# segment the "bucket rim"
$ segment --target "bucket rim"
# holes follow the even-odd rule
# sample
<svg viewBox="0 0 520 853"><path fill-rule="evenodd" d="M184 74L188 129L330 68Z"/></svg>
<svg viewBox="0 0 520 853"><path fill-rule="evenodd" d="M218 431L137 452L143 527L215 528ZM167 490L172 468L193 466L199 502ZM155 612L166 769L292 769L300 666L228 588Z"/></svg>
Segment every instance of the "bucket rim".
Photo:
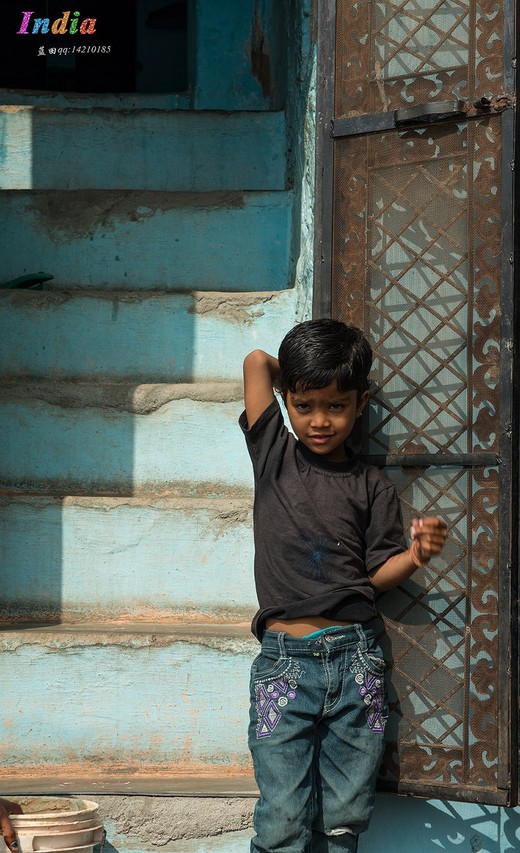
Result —
<svg viewBox="0 0 520 853"><path fill-rule="evenodd" d="M99 809L99 804L93 801L70 797L69 800L75 800L84 804L83 808L65 808L62 810L54 810L50 812L24 812L21 814L14 814L10 815L10 820L15 826L20 822L27 825L32 821L36 823L42 820L52 820L58 818L68 817L71 818L76 816L80 817L86 813L95 811ZM57 797L48 797L49 800L56 801ZM41 802L44 798L37 797ZM23 800L25 798L18 798Z"/></svg>

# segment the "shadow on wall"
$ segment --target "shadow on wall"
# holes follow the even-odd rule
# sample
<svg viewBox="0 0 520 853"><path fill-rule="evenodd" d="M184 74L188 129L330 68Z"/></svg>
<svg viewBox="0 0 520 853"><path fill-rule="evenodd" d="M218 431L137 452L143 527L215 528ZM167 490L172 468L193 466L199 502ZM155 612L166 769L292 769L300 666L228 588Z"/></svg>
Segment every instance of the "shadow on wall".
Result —
<svg viewBox="0 0 520 853"><path fill-rule="evenodd" d="M441 850L447 853L513 853L520 848L520 808L511 809L475 804L427 800L381 794L377 798L374 815L369 831L360 838L359 853L379 853L383 850L387 853L436 853Z"/></svg>

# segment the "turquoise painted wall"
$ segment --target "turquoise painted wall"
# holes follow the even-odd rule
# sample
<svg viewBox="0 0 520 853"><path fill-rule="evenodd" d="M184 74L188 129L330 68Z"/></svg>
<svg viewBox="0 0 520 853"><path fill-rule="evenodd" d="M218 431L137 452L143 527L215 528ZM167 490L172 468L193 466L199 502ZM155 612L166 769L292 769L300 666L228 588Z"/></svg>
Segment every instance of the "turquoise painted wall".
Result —
<svg viewBox="0 0 520 853"><path fill-rule="evenodd" d="M0 187L4 190L110 190L114 189L189 192L244 191L248 190L273 191L284 189L287 175L285 126L286 118L284 111L268 112L177 111L165 109L108 109L100 106L65 110L42 105L39 100L35 105L0 106ZM124 147L125 157L120 156Z"/></svg>
<svg viewBox="0 0 520 853"><path fill-rule="evenodd" d="M249 766L246 739L236 734L244 731L244 700L248 693L249 667L254 652L254 639L242 631L244 637L223 636L202 626L196 633L180 626L173 633L170 626L157 624L119 630L83 625L74 631L59 629L12 631L1 641L2 664L16 672L17 710L15 717L7 704L0 713L1 730L0 761L4 775L34 761L35 752L38 757L38 769L42 777L55 770L57 753L78 771L87 774L110 763L124 768L126 775L140 770L159 777L177 767L193 775L212 767L215 773L232 765L237 772Z"/></svg>
<svg viewBox="0 0 520 853"><path fill-rule="evenodd" d="M0 110L1 280L41 266L55 275L54 290L38 294L1 294L5 333L0 336L5 426L3 477L11 492L0 502L1 548L6 609L49 621L41 636L11 629L3 635L1 683L17 675L16 695L2 706L2 728L11 734L3 743L2 763L8 771L20 759L54 766L53 743L66 740L68 752L61 760L79 763L114 758L137 762L244 765L247 669L256 647L246 628L254 603L251 576L251 480L249 464L235 422L240 406L240 365L243 354L256 345L274 349L287 327L309 316L312 294L315 78L311 0L288 3L293 38L287 47L282 38L283 22L272 3L229 1L223 19L212 0L203 0L197 40L205 60L197 72L193 106L209 113L170 114L168 97L84 99L77 115L61 112L71 107L70 99L44 96L33 109L25 96L7 95ZM520 849L520 810L380 794L372 826L360 843L360 853L417 853L506 853ZM234 624L243 634L171 636L144 622L141 631L54 633L53 620L94 618L164 618L173 614L178 620L194 617ZM247 848L248 828L218 836L172 842L159 848L186 853L237 853ZM122 832L108 815L109 851L152 851L160 847ZM272 46L275 87L267 85L265 44ZM293 73L288 82L280 70L286 48ZM155 747L151 756L142 744L143 721ZM209 422L217 429L218 454L207 440ZM58 139L65 146L62 159L48 155ZM98 151L99 169L89 169L88 150ZM251 75L251 50L256 50L258 75ZM247 24L236 26L237 15L247 9ZM265 21L268 40L252 21ZM147 113L124 112L146 104ZM3 777L2 791L9 794L9 778ZM77 666L85 678L78 691Z"/></svg>
<svg viewBox="0 0 520 853"><path fill-rule="evenodd" d="M416 853L420 851L435 853L442 851L446 853L514 853L520 849L520 809L507 809L483 805L380 795L377 799L376 809L371 827L359 844L359 853Z"/></svg>
<svg viewBox="0 0 520 853"><path fill-rule="evenodd" d="M492 807L451 802L390 797L386 795L381 795L377 798L374 816L370 829L360 837L359 853L448 853L516 853L520 848L520 813L518 809L499 809ZM179 842L170 842L165 848L172 853L244 853L248 848L250 830L242 830L208 838L186 838ZM136 853L147 853L151 849L144 839L127 847L128 841L117 822L108 817L107 824L111 846L108 853L113 853L111 847L121 853L131 849ZM103 812L103 797L100 805Z"/></svg>
<svg viewBox="0 0 520 853"><path fill-rule="evenodd" d="M154 291L98 291L0 291L0 320L9 330L9 334L0 336L0 361L5 379L38 379L79 381L123 382L130 377L136 383L193 383L230 381L241 385L234 389L235 399L241 396L242 357L262 339L274 346L294 320L295 291L241 293L192 291L167 293Z"/></svg>
<svg viewBox="0 0 520 853"><path fill-rule="evenodd" d="M34 95L7 93L0 110L0 282L43 268L54 277L41 292L0 290L0 431L5 427L0 465L1 684L17 669L20 679L14 712L1 717L9 736L0 766L0 779L6 787L28 774L42 787L51 772L62 779L140 766L146 774L207 773L230 763L251 779L245 736L236 736L244 719L247 672L256 647L248 627L255 605L252 577L251 482L249 458L236 421L242 408L241 366L244 355L260 343L272 350L286 329L302 316L295 270L305 252L293 234L293 216L298 223L303 155L287 155L294 147L294 119L287 109L287 7L271 0L230 0L225 5L196 0L196 69L191 111L172 111L166 97ZM92 706L92 693L102 685L103 699ZM186 640L183 625L197 624ZM229 700L223 695L222 678L229 684Z"/></svg>
<svg viewBox="0 0 520 853"><path fill-rule="evenodd" d="M151 289L180 290L187 289L222 290L230 291L280 289L288 287L292 278L290 247L292 198L290 193L237 192L206 194L197 199L186 199L183 194L84 190L76 193L7 191L0 196L0 216L4 224L0 236L0 255L2 259L2 279L6 281L26 273L43 269L54 276L53 285L61 287ZM244 268L244 248L250 261Z"/></svg>
<svg viewBox="0 0 520 853"><path fill-rule="evenodd" d="M15 499L0 496L0 533L3 562L17 569L4 573L2 584L2 610L44 620L61 619L65 613L70 621L140 617L148 620L173 618L249 622L257 606L251 570L253 555L251 536L251 495L241 498L225 497L187 500L179 497L148 499L132 497L95 498L74 496L64 500L52 497L22 496ZM215 554L225 555L216 579L210 578L215 570Z"/></svg>

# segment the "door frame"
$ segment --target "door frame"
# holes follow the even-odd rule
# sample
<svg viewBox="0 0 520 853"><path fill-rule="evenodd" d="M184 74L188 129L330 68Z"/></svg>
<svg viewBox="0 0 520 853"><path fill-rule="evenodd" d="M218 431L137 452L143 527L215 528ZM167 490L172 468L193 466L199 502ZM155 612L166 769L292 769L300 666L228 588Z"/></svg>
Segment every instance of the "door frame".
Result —
<svg viewBox="0 0 520 853"><path fill-rule="evenodd" d="M502 117L501 208L502 235L501 278L501 351L500 382L501 386L499 476L511 484L511 489L500 488L499 530L510 532L510 542L500 549L499 586L498 592L500 612L510 615L509 623L499 633L499 655L503 672L508 671L508 679L499 681L498 720L498 750L499 770L496 795L479 798L479 792L450 792L451 798L510 805L520 804L519 777L520 716L517 699L520 682L520 616L518 604L520 555L520 451L519 444L520 394L520 359L517 354L520 343L520 334L515 334L520 318L520 276L514 256L520 257L520 235L516 226L520 218L520 168L515 169L515 155L519 154L520 120L511 105L500 111ZM316 128L316 159L313 317L330 317L332 306L332 259L334 172L334 140L337 136L362 134L394 128L393 111L334 120L336 0L317 0L318 40ZM519 73L516 61L515 0L503 0L504 20L504 90L514 99ZM424 795L437 796L435 786L425 786ZM400 464L394 459L387 459L386 464Z"/></svg>

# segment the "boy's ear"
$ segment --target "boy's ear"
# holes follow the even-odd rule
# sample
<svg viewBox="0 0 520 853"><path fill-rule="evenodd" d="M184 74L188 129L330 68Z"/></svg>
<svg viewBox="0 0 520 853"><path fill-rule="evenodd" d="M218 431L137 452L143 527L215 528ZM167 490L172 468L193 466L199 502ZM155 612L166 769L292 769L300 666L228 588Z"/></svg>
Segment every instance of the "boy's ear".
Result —
<svg viewBox="0 0 520 853"><path fill-rule="evenodd" d="M357 415L360 416L368 402L370 395L369 391L365 390L359 397L357 405Z"/></svg>

